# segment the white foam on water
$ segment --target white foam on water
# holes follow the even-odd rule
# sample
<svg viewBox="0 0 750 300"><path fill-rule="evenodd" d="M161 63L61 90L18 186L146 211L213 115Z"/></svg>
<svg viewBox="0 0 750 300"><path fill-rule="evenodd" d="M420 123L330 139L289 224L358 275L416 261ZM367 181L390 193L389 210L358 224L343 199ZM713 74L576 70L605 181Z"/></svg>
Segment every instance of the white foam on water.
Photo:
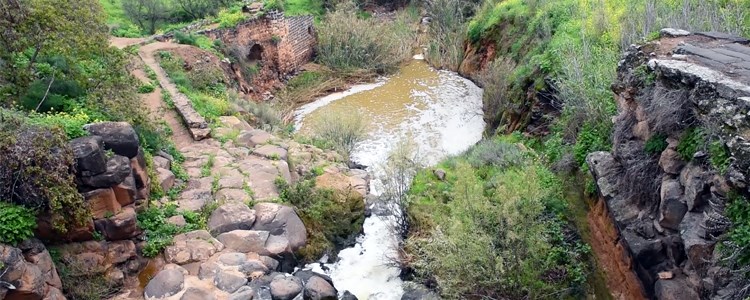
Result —
<svg viewBox="0 0 750 300"><path fill-rule="evenodd" d="M429 165L434 165L446 156L459 154L481 140L485 124L482 117L482 90L470 81L453 72L439 71L439 80L430 84L417 80L411 94L412 102L405 106L412 113L395 127L376 126L367 139L359 144L352 154L352 159L364 165L371 166L368 170L372 175L370 186L371 193L377 195L381 194L383 173L378 166L384 165L390 151L404 138L413 139L418 148L420 157ZM357 238L356 244L339 252L337 262L323 266L318 263L308 265L306 268L329 275L339 291L348 291L362 300L399 300L403 294L403 283L399 277L400 269L392 263L391 258L397 257L400 238L392 229L395 225L396 219L401 214L396 205L391 205L394 216L378 216L374 214L365 220L363 234ZM346 95L329 96L304 106L297 112L296 121L298 130L305 115L317 109L325 109L325 105L335 101L346 101L345 97L358 91L371 90L382 86L384 81L375 84L356 86L349 90Z"/></svg>

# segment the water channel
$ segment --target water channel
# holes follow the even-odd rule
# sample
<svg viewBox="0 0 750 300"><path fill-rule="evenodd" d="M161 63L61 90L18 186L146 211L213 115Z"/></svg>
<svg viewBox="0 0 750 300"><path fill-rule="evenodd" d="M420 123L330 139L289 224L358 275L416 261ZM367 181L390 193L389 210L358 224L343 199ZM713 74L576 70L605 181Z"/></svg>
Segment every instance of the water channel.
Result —
<svg viewBox="0 0 750 300"><path fill-rule="evenodd" d="M383 167L391 150L404 141L413 142L423 165L434 165L446 156L459 154L481 140L485 124L482 117L482 90L469 80L452 72L435 70L418 58L403 67L397 74L374 83L355 86L346 91L330 95L302 107L297 112L295 121L297 130L305 131L313 119L329 114L357 114L366 122L367 138L356 147L352 154L352 160L367 167L373 179L370 184L371 194L377 195L383 192ZM399 237L391 230L396 219L402 213L392 205L388 214L373 214L365 220L364 233L358 237L356 245L341 251L335 263L325 265L313 264L308 267L331 276L338 291L347 290L360 299L372 299L395 300L400 299L403 293L402 283L399 278L400 270L388 260L397 255Z"/></svg>

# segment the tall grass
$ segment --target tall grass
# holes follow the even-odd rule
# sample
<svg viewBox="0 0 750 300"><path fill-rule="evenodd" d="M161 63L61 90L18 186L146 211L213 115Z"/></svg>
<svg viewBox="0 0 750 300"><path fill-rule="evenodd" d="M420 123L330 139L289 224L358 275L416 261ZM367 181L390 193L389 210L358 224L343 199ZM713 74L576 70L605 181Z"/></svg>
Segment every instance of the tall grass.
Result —
<svg viewBox="0 0 750 300"><path fill-rule="evenodd" d="M338 113L336 114L327 114L314 121L312 125L312 136L314 143L322 146L325 148L333 148L348 159L358 143L366 137L366 125L361 115L357 113Z"/></svg>
<svg viewBox="0 0 750 300"><path fill-rule="evenodd" d="M428 32L429 37L428 48L426 57L431 64L436 67L452 70L458 70L464 57L464 42L467 32L468 17L475 7L474 1L460 0L435 0L426 2L426 7L427 13L432 19Z"/></svg>
<svg viewBox="0 0 750 300"><path fill-rule="evenodd" d="M344 73L358 72L362 70L379 74L389 73L395 71L401 62L410 56L413 43L416 38L416 31L408 29L413 20L403 17L397 18L396 22L386 22L372 18L363 19L358 17L356 7L352 1L339 5L335 11L326 16L319 27L319 38L317 52L317 61L337 72Z"/></svg>

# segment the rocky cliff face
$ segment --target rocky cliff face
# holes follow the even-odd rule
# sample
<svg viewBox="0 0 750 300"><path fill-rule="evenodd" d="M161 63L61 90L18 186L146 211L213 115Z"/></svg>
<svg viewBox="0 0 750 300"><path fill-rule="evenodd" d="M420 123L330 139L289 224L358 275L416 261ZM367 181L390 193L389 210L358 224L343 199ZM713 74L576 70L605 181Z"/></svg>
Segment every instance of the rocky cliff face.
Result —
<svg viewBox="0 0 750 300"><path fill-rule="evenodd" d="M647 294L659 299L697 299L701 298L736 299L742 288L739 278L735 278L722 260L723 254L717 245L731 225L723 212L731 194L747 194L750 159L750 144L746 141L750 127L747 116L750 109L750 50L747 40L715 33L690 33L678 30L662 30L662 39L640 46L631 46L618 66L618 78L613 86L619 113L613 120L615 124L612 152L598 152L589 154L587 161L619 236L633 262L632 266Z"/></svg>

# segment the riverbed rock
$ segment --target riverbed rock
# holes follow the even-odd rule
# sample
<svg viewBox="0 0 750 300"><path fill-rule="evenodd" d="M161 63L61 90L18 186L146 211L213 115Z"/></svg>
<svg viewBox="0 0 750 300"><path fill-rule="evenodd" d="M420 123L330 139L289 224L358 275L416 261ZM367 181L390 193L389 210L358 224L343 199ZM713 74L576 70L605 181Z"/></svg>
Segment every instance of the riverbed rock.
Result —
<svg viewBox="0 0 750 300"><path fill-rule="evenodd" d="M164 249L164 254L165 260L169 263L173 263L181 265L196 262L202 262L208 260L211 256L225 248L225 245L218 240L212 237L209 232L202 230L198 230L174 236L173 244Z"/></svg>
<svg viewBox="0 0 750 300"><path fill-rule="evenodd" d="M115 154L125 156L128 158L133 158L138 154L139 148L139 140L137 134L131 125L126 122L104 122L84 125L84 129L90 134L96 136L100 136L104 144L105 149L112 150Z"/></svg>
<svg viewBox="0 0 750 300"><path fill-rule="evenodd" d="M270 159L275 160L287 160L287 150L281 147L275 145L267 144L253 150L252 154Z"/></svg>
<svg viewBox="0 0 750 300"><path fill-rule="evenodd" d="M656 299L663 300L697 300L701 298L698 295L689 285L685 278L675 278L667 280L658 279L654 287L654 295Z"/></svg>
<svg viewBox="0 0 750 300"><path fill-rule="evenodd" d="M246 204L237 202L223 204L211 213L207 224L210 232L215 235L235 230L251 230L257 216L256 215L255 211L249 208Z"/></svg>
<svg viewBox="0 0 750 300"><path fill-rule="evenodd" d="M446 172L444 170L440 169L435 169L437 170L433 170L433 174L435 175L438 180L443 181L444 181L446 176Z"/></svg>
<svg viewBox="0 0 750 300"><path fill-rule="evenodd" d="M256 220L253 226L253 230L260 230L270 232L274 235L280 235L285 237L288 241L288 251L292 252L304 246L307 240L307 234L304 224L294 210L290 207L273 203L259 203L254 206L256 213Z"/></svg>
<svg viewBox="0 0 750 300"><path fill-rule="evenodd" d="M248 286L242 286L230 296L229 300L248 300L253 299L253 298L255 294L255 290Z"/></svg>
<svg viewBox="0 0 750 300"><path fill-rule="evenodd" d="M156 170L158 183L162 189L164 191L168 191L174 186L176 177L175 176L170 170L165 169L161 168L157 168Z"/></svg>
<svg viewBox="0 0 750 300"><path fill-rule="evenodd" d="M239 288L247 283L247 278L241 273L233 271L221 271L215 276L214 283L219 289L229 293L233 293L239 289Z"/></svg>
<svg viewBox="0 0 750 300"><path fill-rule="evenodd" d="M305 299L318 300L337 300L337 291L329 282L322 278L317 276L311 276L304 286L304 293Z"/></svg>
<svg viewBox="0 0 750 300"><path fill-rule="evenodd" d="M166 269L159 272L154 278L149 281L144 290L144 297L147 299L156 299L169 297L178 293L184 288L184 273L177 269Z"/></svg>
<svg viewBox="0 0 750 300"><path fill-rule="evenodd" d="M300 279L290 275L276 275L270 284L270 288L271 294L274 300L292 300L296 296L300 294L303 290L302 283Z"/></svg>
<svg viewBox="0 0 750 300"><path fill-rule="evenodd" d="M199 288L191 287L186 290L181 297L180 300L212 300L216 299L214 295L210 292Z"/></svg>
<svg viewBox="0 0 750 300"><path fill-rule="evenodd" d="M262 254L269 253L265 248L266 241L268 240L269 235L269 231L247 230L234 230L218 235L217 238L225 247L239 252L246 253L252 252Z"/></svg>

